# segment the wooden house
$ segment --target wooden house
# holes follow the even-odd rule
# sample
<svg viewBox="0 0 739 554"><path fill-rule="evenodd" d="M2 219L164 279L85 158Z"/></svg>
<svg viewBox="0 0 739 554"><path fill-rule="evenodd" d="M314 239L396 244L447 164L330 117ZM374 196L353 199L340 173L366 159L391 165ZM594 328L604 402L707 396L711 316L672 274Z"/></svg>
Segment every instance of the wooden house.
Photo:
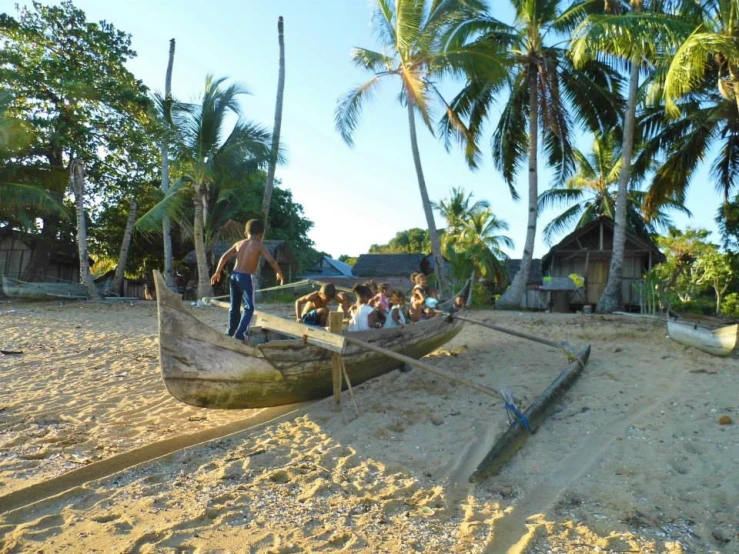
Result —
<svg viewBox="0 0 739 554"><path fill-rule="evenodd" d="M544 276L542 288L549 291L548 305L554 311L570 311L579 309L587 305L595 307L605 288L608 278L612 254L614 223L610 217L602 217L597 220L571 233L556 245L542 258L541 265ZM623 304L622 309L638 309L641 301L640 285L644 274L654 266L665 261L665 257L649 237L627 231L624 255L622 292ZM576 274L584 278L583 286L578 287L568 277L572 274Z"/></svg>
<svg viewBox="0 0 739 554"><path fill-rule="evenodd" d="M39 282L48 281L60 281L79 282L79 259L75 243L55 244L51 248L45 247L44 251L49 250L49 257L36 274L32 275L26 275L26 270L34 252L39 246L40 237L35 236L8 229L0 229L0 276Z"/></svg>

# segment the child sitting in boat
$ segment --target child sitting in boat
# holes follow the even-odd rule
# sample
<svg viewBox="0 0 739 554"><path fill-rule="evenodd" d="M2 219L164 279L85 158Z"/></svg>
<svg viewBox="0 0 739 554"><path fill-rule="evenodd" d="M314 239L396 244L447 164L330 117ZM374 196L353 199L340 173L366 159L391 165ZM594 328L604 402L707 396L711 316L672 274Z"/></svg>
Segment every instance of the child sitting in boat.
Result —
<svg viewBox="0 0 739 554"><path fill-rule="evenodd" d="M389 311L390 305L390 300L388 294L391 286L387 283L381 283L378 287L378 293L371 299L370 304L371 306L386 313Z"/></svg>
<svg viewBox="0 0 739 554"><path fill-rule="evenodd" d="M327 325L329 310L329 304L335 300L344 310L344 305L348 304L349 300L344 293L337 292L334 285L329 283L322 285L319 291L316 291L298 298L295 303L296 321L308 325L325 327Z"/></svg>
<svg viewBox="0 0 739 554"><path fill-rule="evenodd" d="M260 220L252 219L245 224L245 233L246 239L236 243L221 256L215 272L211 278L211 284L214 285L220 281L221 274L226 264L231 258L236 257L235 266L229 279L230 297L229 323L227 334L244 342L255 308L253 282L252 277L258 267L262 255L274 270L280 285L284 283L283 275L278 265L262 241L264 230L264 225ZM240 311L243 303L243 313Z"/></svg>
<svg viewBox="0 0 739 554"><path fill-rule="evenodd" d="M421 272L416 275L416 284L412 291L411 309L413 312L410 319L415 322L421 319L426 319L435 316L435 309L439 303L437 291L428 286L427 281L427 276ZM420 309L420 316L417 314Z"/></svg>
<svg viewBox="0 0 739 554"><path fill-rule="evenodd" d="M372 289L365 285L357 285L352 289L357 297L357 302L352 308L352 315L349 324L348 331L360 331L378 328L382 327L383 322L379 313L376 309L369 305L369 303L373 297Z"/></svg>
<svg viewBox="0 0 739 554"><path fill-rule="evenodd" d="M390 308L383 326L385 328L393 328L402 326L406 324L405 311L405 296L403 292L397 290L392 292L390 299Z"/></svg>

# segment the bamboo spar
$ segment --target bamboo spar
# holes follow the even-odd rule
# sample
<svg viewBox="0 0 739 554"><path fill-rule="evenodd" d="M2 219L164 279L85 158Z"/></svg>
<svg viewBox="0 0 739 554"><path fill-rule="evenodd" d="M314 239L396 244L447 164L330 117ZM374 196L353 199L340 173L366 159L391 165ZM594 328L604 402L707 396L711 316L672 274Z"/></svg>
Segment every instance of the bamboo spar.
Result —
<svg viewBox="0 0 739 554"><path fill-rule="evenodd" d="M485 386L454 375L441 369L421 361L366 342L349 336L344 336L345 342L382 354L386 356L403 362L436 375L467 386L494 398L499 399L503 399L499 391L490 387Z"/></svg>

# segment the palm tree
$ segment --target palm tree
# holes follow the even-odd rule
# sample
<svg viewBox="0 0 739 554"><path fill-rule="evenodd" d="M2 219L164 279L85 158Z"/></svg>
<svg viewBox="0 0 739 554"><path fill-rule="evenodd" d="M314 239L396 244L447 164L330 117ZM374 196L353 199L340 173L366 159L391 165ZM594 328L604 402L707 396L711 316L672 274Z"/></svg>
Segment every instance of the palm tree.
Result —
<svg viewBox="0 0 739 554"><path fill-rule="evenodd" d="M428 226L439 285L443 286L445 279L442 252L424 176L417 141L416 114L433 134L429 107L433 99L439 101L445 109L449 109L434 80L446 76L496 76L501 80L506 73L498 55L498 45L492 41L467 42L456 39L449 33L465 21L477 18L484 9L484 4L478 0L449 0L444 2L423 0L374 0L376 8L373 19L374 29L382 44L383 53L356 47L352 52L352 59L356 65L373 73L372 79L352 90L341 99L335 113L336 127L347 144L353 145L352 137L357 125L364 101L387 78L399 79L401 86L400 100L407 110L412 153L424 212ZM450 120L458 132L467 134L461 121L452 116Z"/></svg>
<svg viewBox="0 0 739 554"><path fill-rule="evenodd" d="M270 154L270 133L259 126L242 119L237 99L248 93L245 89L235 84L224 86L225 78L214 79L209 75L206 79L204 93L200 102L196 104L176 104L173 108L173 119L175 126L175 145L176 155L174 171L179 178L169 191L166 197L139 220L139 228L148 229L159 224L165 214L180 219L188 213L187 202L192 206L192 236L195 248L198 271L198 297L212 295L206 252L205 232L209 227L210 222L208 218L213 204L220 202L229 182L238 181L245 173L266 165ZM229 116L235 116L239 118L231 130L227 131L226 124Z"/></svg>
<svg viewBox="0 0 739 554"><path fill-rule="evenodd" d="M501 247L514 248L514 243L508 236L499 234L508 230L508 223L498 218L489 208L479 208L472 211L467 218L463 221L458 240L455 243L454 249L458 252L465 252L472 262L477 276L501 284L505 284L506 276L504 261L509 258L503 251Z"/></svg>
<svg viewBox="0 0 739 554"><path fill-rule="evenodd" d="M620 59L614 63L625 63L629 68L629 86L625 112L623 118L623 139L621 152L622 158L616 206L615 223L611 262L607 284L597 306L597 311L608 313L620 309L622 302L622 278L626 231L628 185L631 171L631 160L635 141L636 111L638 100L640 70L645 60L657 60L660 52L669 51L684 31L684 26L677 20L672 20L664 14L665 2L654 2L650 13L643 13L643 0L630 0L630 13L623 13L621 3L615 3L608 16L589 16L578 27L575 32L576 39L573 43L572 54L576 64L582 64L603 53Z"/></svg>
<svg viewBox="0 0 739 554"><path fill-rule="evenodd" d="M170 39L168 62L165 78L165 95L158 103L160 109L162 122L165 126L161 141L162 175L161 190L166 194L169 189L169 139L167 130L171 121L171 115L170 111L173 103L172 99L171 86L174 56L175 52L175 38ZM172 251L171 224L169 216L165 215L162 221L165 281L170 288L174 289L173 255ZM132 204L132 212L135 218L135 208Z"/></svg>
<svg viewBox="0 0 739 554"><path fill-rule="evenodd" d="M269 210L271 202L276 167L278 159L284 95L285 73L284 36L283 18L280 15L278 19L278 65L279 63L277 94L276 98L274 124L272 135L272 146L262 204L262 212L264 225L266 234L269 217Z"/></svg>
<svg viewBox="0 0 739 554"><path fill-rule="evenodd" d="M602 216L614 218L616 211L617 191L622 161L615 133L610 133L604 136L597 135L594 140L592 153L587 156L578 150L575 151L577 173L569 179L564 188L551 188L539 196L539 210L542 211L549 207L566 206L566 210L551 220L544 228L544 239L550 245L556 236L573 228L580 228ZM647 215L641 210L647 193L636 188L646 170L650 170L651 166L639 167L636 175L632 174L631 187L627 194L627 207L626 228L640 234L654 234L659 229L666 230L672 226L672 222L664 209L673 209L690 216L690 212L679 200L664 199L653 215Z"/></svg>
<svg viewBox="0 0 739 554"><path fill-rule="evenodd" d="M450 196L448 200L442 200L438 203L432 203L432 207L438 211L447 221L447 236L457 235L463 226L465 221L473 213L489 207L489 202L482 200L473 202L473 193L467 193L460 187L454 187L451 191Z"/></svg>
<svg viewBox="0 0 739 554"><path fill-rule="evenodd" d="M507 86L511 92L493 135L493 161L501 172L514 198L519 198L513 183L524 158L528 157L528 222L521 266L512 283L497 303L500 307L518 308L524 293L534 248L537 221L539 136L541 132L548 164L555 168L557 181L564 181L574 168L573 120L584 124L592 130L604 129L616 121L621 105L612 92L619 80L617 73L593 60L578 70L573 66L563 43L550 45L548 40L572 21L572 10L561 12L559 0L513 0L516 23L512 26L490 17L471 20L457 29L458 34L468 35L481 32L483 40L505 46L511 70ZM495 82L469 78L466 86L451 104L456 116L469 119L469 136L477 142L500 87ZM452 118L445 118L443 124L446 135L453 134ZM468 161L474 165L475 148L467 147Z"/></svg>
<svg viewBox="0 0 739 554"><path fill-rule="evenodd" d="M714 74L718 91L726 100L735 102L739 109L739 46L737 42L739 35L739 3L728 0L708 0L703 2L687 3L688 12L695 24L693 31L682 42L672 58L664 86L664 93L667 112L674 116L680 115L681 110L676 101L692 92L700 90L705 86L704 77L710 73Z"/></svg>
<svg viewBox="0 0 739 554"><path fill-rule="evenodd" d="M98 299L99 295L90 272L89 267L88 245L84 203L85 191L85 180L84 167L82 162L78 157L70 161L70 183L74 194L77 219L77 238L80 266L80 278L87 290L89 299L94 300Z"/></svg>

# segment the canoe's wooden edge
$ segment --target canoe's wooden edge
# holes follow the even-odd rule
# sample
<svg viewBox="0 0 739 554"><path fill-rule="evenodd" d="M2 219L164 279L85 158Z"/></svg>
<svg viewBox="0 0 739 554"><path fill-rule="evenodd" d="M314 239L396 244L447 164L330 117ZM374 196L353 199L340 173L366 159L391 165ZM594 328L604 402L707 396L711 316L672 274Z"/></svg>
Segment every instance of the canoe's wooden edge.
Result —
<svg viewBox="0 0 739 554"><path fill-rule="evenodd" d="M534 400L524 413L534 432L546 417L549 409L564 392L566 392L580 375L588 361L591 349L590 344L580 351L575 359L565 368L545 391ZM488 453L469 478L470 482L475 483L483 480L498 473L503 466L523 445L530 433L520 421L515 421L496 442Z"/></svg>

